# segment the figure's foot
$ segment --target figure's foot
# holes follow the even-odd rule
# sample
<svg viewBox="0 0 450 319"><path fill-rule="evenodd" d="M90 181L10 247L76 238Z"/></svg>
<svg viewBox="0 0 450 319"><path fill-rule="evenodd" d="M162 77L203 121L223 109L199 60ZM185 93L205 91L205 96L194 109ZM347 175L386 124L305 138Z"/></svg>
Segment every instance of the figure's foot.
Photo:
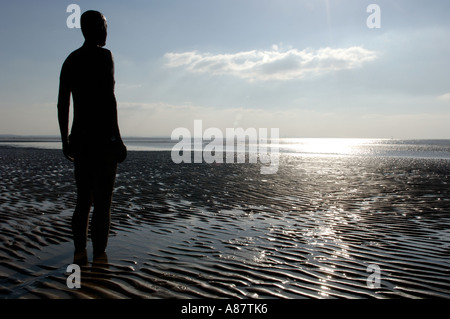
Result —
<svg viewBox="0 0 450 319"><path fill-rule="evenodd" d="M93 258L96 259L101 258L105 256L106 256L106 252L104 251L107 249L102 248L104 249L99 249L95 247L94 246L93 253Z"/></svg>
<svg viewBox="0 0 450 319"><path fill-rule="evenodd" d="M106 252L103 251L103 252L95 254L93 259L91 271L100 273L104 276L107 276L104 278L109 278L109 270L108 272L109 267L108 258Z"/></svg>
<svg viewBox="0 0 450 319"><path fill-rule="evenodd" d="M105 251L101 252L94 252L93 257L93 263L96 264L105 265L103 264L108 264L108 259L107 255Z"/></svg>
<svg viewBox="0 0 450 319"><path fill-rule="evenodd" d="M73 263L78 265L81 266L86 266L88 263L87 250L85 249L83 250L75 250L74 254Z"/></svg>
<svg viewBox="0 0 450 319"><path fill-rule="evenodd" d="M105 240L100 240L93 236L92 241L93 251L93 255L94 259L103 255L104 255L107 247L107 239Z"/></svg>

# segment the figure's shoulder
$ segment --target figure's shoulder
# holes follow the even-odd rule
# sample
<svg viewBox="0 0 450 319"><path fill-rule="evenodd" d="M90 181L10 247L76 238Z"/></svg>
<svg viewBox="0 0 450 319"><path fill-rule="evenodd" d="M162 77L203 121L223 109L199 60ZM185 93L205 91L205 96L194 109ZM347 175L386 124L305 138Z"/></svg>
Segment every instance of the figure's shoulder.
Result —
<svg viewBox="0 0 450 319"><path fill-rule="evenodd" d="M65 60L65 62L66 64L71 62L77 59L82 54L81 49L83 48L78 48L70 53Z"/></svg>
<svg viewBox="0 0 450 319"><path fill-rule="evenodd" d="M106 56L107 57L111 57L112 59L112 52L108 49L102 47L98 47L98 48L102 54Z"/></svg>
<svg viewBox="0 0 450 319"><path fill-rule="evenodd" d="M64 62L63 66L67 67L74 66L78 65L79 63L83 63L88 60L94 56L103 60L107 60L112 61L113 57L111 51L105 48L97 47L93 48L89 48L82 46L69 54Z"/></svg>
<svg viewBox="0 0 450 319"><path fill-rule="evenodd" d="M107 49L102 47L98 47L101 56L103 60L107 61L108 64L114 64L114 59L113 55L111 51Z"/></svg>
<svg viewBox="0 0 450 319"><path fill-rule="evenodd" d="M109 49L102 47L98 47L99 50L105 54L111 54L111 51Z"/></svg>

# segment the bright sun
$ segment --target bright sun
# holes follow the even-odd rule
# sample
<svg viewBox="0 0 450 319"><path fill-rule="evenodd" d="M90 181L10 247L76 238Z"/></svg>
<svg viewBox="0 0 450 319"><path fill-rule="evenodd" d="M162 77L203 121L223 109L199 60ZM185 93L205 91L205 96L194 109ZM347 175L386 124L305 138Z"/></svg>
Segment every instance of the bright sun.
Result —
<svg viewBox="0 0 450 319"><path fill-rule="evenodd" d="M302 139L297 139L291 140L291 144L282 146L285 147L296 153L310 154L343 155L355 155L360 151L359 146L368 143L373 140L365 139L356 139L350 138L346 139L336 138L318 138L311 139L306 138Z"/></svg>

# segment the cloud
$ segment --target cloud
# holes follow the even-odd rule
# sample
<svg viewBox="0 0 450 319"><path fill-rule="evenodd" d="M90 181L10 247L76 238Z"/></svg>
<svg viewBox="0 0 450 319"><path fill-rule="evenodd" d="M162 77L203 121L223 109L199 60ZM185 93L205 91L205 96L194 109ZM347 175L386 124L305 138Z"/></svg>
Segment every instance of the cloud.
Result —
<svg viewBox="0 0 450 319"><path fill-rule="evenodd" d="M166 53L164 57L167 61L166 65L169 67L183 67L190 72L195 73L207 73L215 75L231 75L252 81L283 80L301 79L310 76L316 76L336 71L352 69L360 67L363 63L377 59L377 53L357 46L346 48L322 48L317 50L307 49L300 51L296 49L291 49L284 51L280 50L277 46L272 46L272 50L264 51L256 50L240 52L231 54L219 54L203 53L196 51L177 53Z"/></svg>
<svg viewBox="0 0 450 319"><path fill-rule="evenodd" d="M437 97L439 99L437 100L446 101L450 101L450 93L446 93L446 94L441 95Z"/></svg>

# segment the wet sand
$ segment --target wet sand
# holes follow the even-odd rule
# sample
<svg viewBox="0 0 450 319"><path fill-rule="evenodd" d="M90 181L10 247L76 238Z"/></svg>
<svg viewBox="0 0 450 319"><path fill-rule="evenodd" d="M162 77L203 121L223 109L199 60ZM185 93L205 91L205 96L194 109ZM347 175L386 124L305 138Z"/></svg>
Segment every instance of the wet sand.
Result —
<svg viewBox="0 0 450 319"><path fill-rule="evenodd" d="M73 245L71 240L70 221L76 198L72 164L65 159L59 150L50 150L0 147L0 298L332 298L450 298L450 162L446 160L409 158L306 156L281 155L278 174L261 176L259 164L173 164L169 152L130 152L127 160L119 166L113 201L112 226L106 259L92 260L92 247L88 248L88 264L82 268L81 289L68 289L66 267L73 262ZM377 264L381 270L380 287L369 288L367 266Z"/></svg>

